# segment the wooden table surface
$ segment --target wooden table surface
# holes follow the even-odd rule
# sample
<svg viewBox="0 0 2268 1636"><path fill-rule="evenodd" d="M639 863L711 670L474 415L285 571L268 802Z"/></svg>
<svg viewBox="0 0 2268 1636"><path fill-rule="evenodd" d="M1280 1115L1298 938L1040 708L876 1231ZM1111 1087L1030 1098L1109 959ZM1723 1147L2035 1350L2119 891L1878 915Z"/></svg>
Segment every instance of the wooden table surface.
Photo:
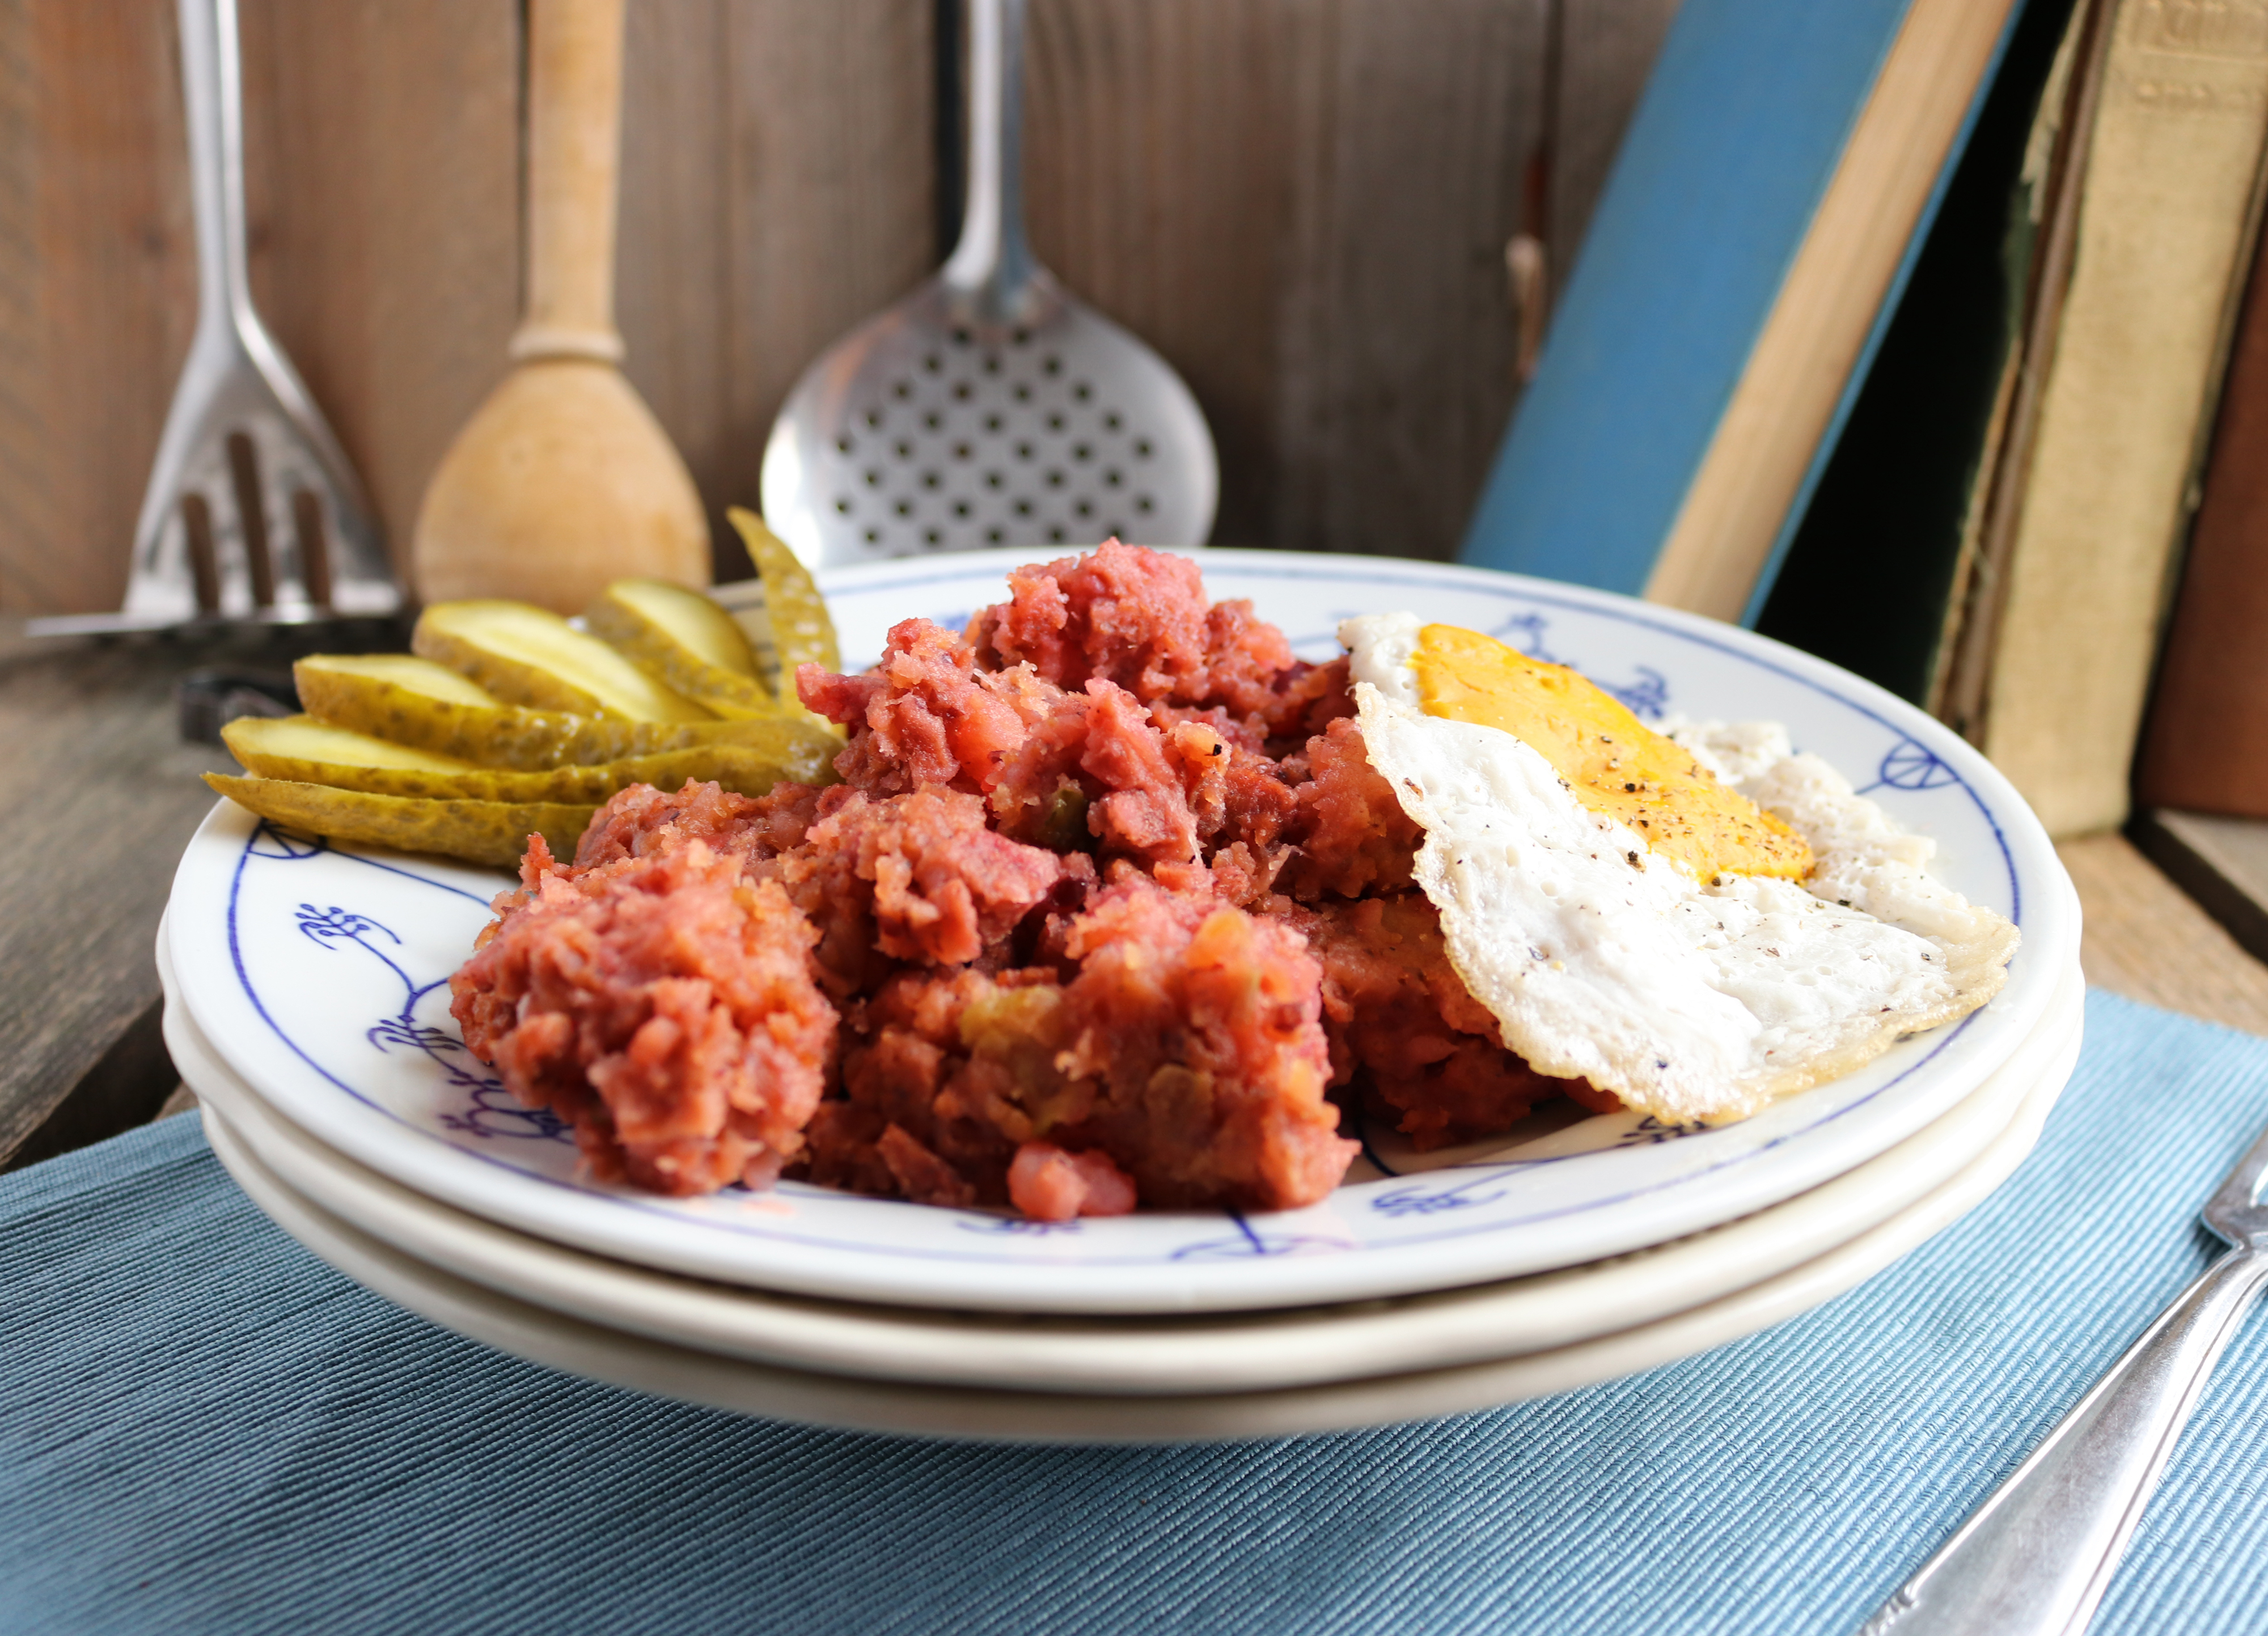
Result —
<svg viewBox="0 0 2268 1636"><path fill-rule="evenodd" d="M197 775L207 770L238 771L223 748L180 740L173 692L178 679L200 668L280 671L321 640L310 633L217 638L36 643L0 633L0 820L11 833L10 862L0 875L0 1170L11 1168L105 1137L151 1117L178 1084L159 1035L159 991L151 950L179 856L215 798Z"/></svg>
<svg viewBox="0 0 2268 1636"><path fill-rule="evenodd" d="M2058 848L2079 891L2083 910L2082 962L2088 982L2139 1000L2259 1035L2268 1035L2268 967L2248 953L2220 926L2121 835L2102 835L2062 843Z"/></svg>
<svg viewBox="0 0 2268 1636"><path fill-rule="evenodd" d="M0 877L0 1169L12 1168L109 1135L155 1116L178 1087L158 1032L159 996L151 950L178 856L214 799L196 775L234 767L224 749L180 740L172 690L181 676L202 667L282 669L311 642L286 635L196 643L165 641L63 645L0 642L0 812L12 838L11 865ZM2268 971L2122 837L2102 835L2062 846L2087 916L2081 956L2089 983L2255 1033L2268 1035Z"/></svg>
<svg viewBox="0 0 2268 1636"><path fill-rule="evenodd" d="M1344 0L1294 4L1198 0L1041 0L1030 7L1023 173L1033 250L1070 288L1151 343L1188 380L1222 451L1219 539L1440 557L1453 554L1513 403L1517 323L1505 253L1515 231L1543 241L1550 287L1564 281L1678 0ZM630 378L686 461L708 506L721 568L747 569L723 508L755 502L756 460L782 400L813 358L930 274L950 248L960 218L955 8L929 0L655 0L627 8L615 309ZM240 1L249 277L263 318L324 408L396 547L406 543L434 464L501 374L519 309L526 8L517 0ZM0 611L33 613L118 606L137 508L195 318L195 259L173 0L0 4Z"/></svg>

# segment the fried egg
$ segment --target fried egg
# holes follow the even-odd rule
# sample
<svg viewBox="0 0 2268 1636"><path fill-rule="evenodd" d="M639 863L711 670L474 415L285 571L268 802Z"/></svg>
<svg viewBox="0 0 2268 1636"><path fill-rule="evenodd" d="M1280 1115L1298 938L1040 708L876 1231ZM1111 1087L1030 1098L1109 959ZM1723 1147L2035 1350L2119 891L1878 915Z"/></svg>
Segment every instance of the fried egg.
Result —
<svg viewBox="0 0 2268 1636"><path fill-rule="evenodd" d="M2019 937L2012 923L1938 883L1926 869L1934 842L1905 832L1817 755L1796 754L1777 724L1703 723L1658 732L1572 670L1536 661L1493 639L1402 613L1363 616L1342 623L1368 757L1424 833L1414 877L1439 911L1448 955L1466 986L1498 1021L1505 1044L1544 1075L1586 1079L1668 1123L1720 1123L1749 1116L1774 1098L1856 1069L1904 1035L1957 1020L1998 993Z"/></svg>

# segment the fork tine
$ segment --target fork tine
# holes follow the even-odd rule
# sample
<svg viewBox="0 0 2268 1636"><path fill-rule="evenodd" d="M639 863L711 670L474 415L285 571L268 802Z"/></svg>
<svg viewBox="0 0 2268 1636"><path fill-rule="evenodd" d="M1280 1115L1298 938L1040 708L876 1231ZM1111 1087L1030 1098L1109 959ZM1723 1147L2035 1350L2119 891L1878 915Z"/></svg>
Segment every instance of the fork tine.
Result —
<svg viewBox="0 0 2268 1636"><path fill-rule="evenodd" d="M64 616L30 622L34 634L60 635L155 627L183 620L217 618L296 620L312 615L379 616L397 611L402 600L383 547L381 531L353 468L298 375L257 315L247 273L237 0L177 0L199 278L198 319L137 518L125 605L117 616ZM217 527L213 509L224 489L233 498L237 528Z"/></svg>
<svg viewBox="0 0 2268 1636"><path fill-rule="evenodd" d="M219 576L209 504L202 494L192 492L180 496L179 507L186 538L186 551L191 572L197 610L204 615L218 613L221 600Z"/></svg>
<svg viewBox="0 0 2268 1636"><path fill-rule="evenodd" d="M328 608L332 603L331 575L321 500L313 490L303 487L294 489L291 496L297 553L306 598L314 607Z"/></svg>
<svg viewBox="0 0 2268 1636"><path fill-rule="evenodd" d="M275 567L269 540L266 498L261 486L258 457L252 437L240 429L227 434L225 446L239 525L239 534L255 609L274 607L276 590Z"/></svg>

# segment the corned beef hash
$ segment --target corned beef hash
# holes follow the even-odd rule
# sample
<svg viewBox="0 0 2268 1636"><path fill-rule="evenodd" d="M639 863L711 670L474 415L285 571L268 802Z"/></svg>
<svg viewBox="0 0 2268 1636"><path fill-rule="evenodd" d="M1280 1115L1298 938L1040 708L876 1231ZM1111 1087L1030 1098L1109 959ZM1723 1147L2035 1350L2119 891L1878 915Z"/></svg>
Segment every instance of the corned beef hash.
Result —
<svg viewBox="0 0 2268 1636"><path fill-rule="evenodd" d="M794 679L803 705L848 730L829 784L784 782L754 798L703 783L625 789L600 808L567 863L537 836L452 990L467 1042L522 1100L568 1119L595 1173L676 1195L792 1177L873 1195L1057 1220L1153 1207L1292 1208L1322 1198L1354 1157L1353 1116L1387 1117L1421 1148L1498 1133L1554 1097L1602 1113L1628 1104L1675 1122L1732 1119L1982 1005L2000 986L2016 931L1926 874L1927 847L1770 724L1649 726L1578 675L1475 634L1393 614L1348 620L1340 660L1307 664L1244 601L1208 605L1196 561L1110 541L1088 555L1026 568L960 633L914 618L892 628L881 663L858 676L805 664Z"/></svg>

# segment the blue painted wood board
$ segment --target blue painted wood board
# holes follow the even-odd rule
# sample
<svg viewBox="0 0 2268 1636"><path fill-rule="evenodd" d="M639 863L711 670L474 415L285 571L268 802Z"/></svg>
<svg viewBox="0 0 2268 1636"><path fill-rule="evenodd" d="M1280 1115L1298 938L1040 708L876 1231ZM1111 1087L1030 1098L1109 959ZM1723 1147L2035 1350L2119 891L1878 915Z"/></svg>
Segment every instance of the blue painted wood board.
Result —
<svg viewBox="0 0 2268 1636"><path fill-rule="evenodd" d="M1635 594L1641 592L1907 12L1905 0L1689 0L1669 31L1560 302L1535 378L1522 398L1471 523L1461 557L1467 561ZM1899 272L1902 282L1961 147L1957 141ZM1899 288L1895 282L1860 362L1870 353ZM1818 454L1822 456L1847 411L1848 391Z"/></svg>

